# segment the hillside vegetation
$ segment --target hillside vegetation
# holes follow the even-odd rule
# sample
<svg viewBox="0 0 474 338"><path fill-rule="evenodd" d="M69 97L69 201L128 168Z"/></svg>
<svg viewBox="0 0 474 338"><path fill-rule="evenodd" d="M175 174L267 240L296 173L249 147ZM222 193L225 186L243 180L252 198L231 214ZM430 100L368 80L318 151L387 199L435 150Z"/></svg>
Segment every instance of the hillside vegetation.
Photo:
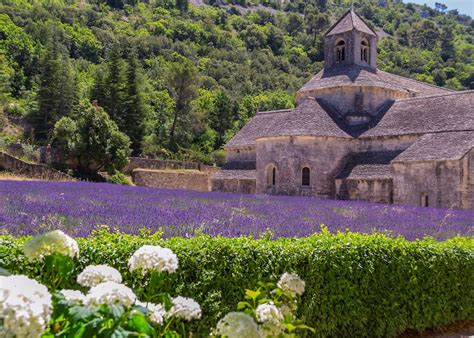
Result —
<svg viewBox="0 0 474 338"><path fill-rule="evenodd" d="M66 153L83 159L91 148L104 150L110 158L123 158L129 154L165 158L196 160L210 163L222 161L222 147L257 111L294 107L294 92L323 66L323 34L348 8L348 0L325 0L284 2L272 0L196 1L192 4L185 0L134 0L48 1L2 0L0 6L0 126L0 147L19 138L34 144L52 143ZM440 8L436 10L395 0L356 0L353 7L380 33L378 65L381 69L438 85L456 89L474 88L473 42L474 24L470 17ZM95 158L106 158L99 152ZM85 160L86 166L91 167L89 160Z"/></svg>

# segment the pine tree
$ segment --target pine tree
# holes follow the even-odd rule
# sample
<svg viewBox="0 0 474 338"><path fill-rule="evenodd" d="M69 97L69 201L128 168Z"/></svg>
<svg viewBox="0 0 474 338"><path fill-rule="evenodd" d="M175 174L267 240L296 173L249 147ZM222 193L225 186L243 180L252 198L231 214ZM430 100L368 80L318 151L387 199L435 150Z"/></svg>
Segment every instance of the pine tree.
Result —
<svg viewBox="0 0 474 338"><path fill-rule="evenodd" d="M136 155L139 153L145 130L144 122L146 115L145 105L144 104L141 93L139 66L138 60L135 52L129 52L127 72L126 76L127 80L126 97L124 103L124 115L120 118L123 122L123 131L131 138L133 154Z"/></svg>
<svg viewBox="0 0 474 338"><path fill-rule="evenodd" d="M74 70L68 58L62 55L54 48L49 48L42 61L42 68L39 81L38 100L38 110L33 116L33 123L35 130L36 137L41 140L45 140L49 139L51 131L54 125L61 117L72 115L79 102L77 81Z"/></svg>
<svg viewBox="0 0 474 338"><path fill-rule="evenodd" d="M119 51L115 47L109 56L108 65L107 78L105 82L106 86L107 94L102 106L118 126L120 130L124 130L124 122L122 118L124 114L124 103L126 96L126 76L124 62Z"/></svg>

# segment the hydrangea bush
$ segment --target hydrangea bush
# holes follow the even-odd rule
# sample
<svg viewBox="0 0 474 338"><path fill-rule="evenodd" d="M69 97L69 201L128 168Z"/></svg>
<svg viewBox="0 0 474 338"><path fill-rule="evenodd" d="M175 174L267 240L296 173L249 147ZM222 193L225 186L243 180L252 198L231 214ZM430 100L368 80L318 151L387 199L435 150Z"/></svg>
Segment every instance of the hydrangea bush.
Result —
<svg viewBox="0 0 474 338"><path fill-rule="evenodd" d="M206 236L202 235L188 239L179 237L163 239L161 235L142 232L140 236L128 235L121 232L102 229L85 238L76 237L80 250L80 258L74 258L75 272L61 287L55 289L45 282L53 294L54 309L58 308L58 299L67 297L55 294L55 290L79 290L86 296L90 288L78 285L76 277L89 265L107 264L120 272L123 283L133 290L139 301L131 308L135 321L154 327L165 320L166 307L159 293L196 299L202 310L202 319L172 323L180 333L182 324L197 337L207 337L209 333L226 314L236 310L236 301L242 299L242 289L255 289L260 281L273 281L282 289L294 292L298 299L297 318L304 318L306 324L316 329L316 336L348 337L353 336L372 336L395 337L408 330L422 331L459 321L474 318L474 296L472 283L474 274L474 238L457 237L440 243L430 238L413 242L402 238L392 238L378 234L367 235L354 233L329 234L325 232L305 238L256 239L248 237L231 238ZM129 262L134 253L145 244L169 248L179 258L179 269L174 273L163 272L161 285L151 300L145 297L152 273L130 272ZM24 244L31 238L0 235L0 266L15 274L28 276L42 282L46 273L41 263L30 263L23 251ZM305 281L304 292L300 297L303 284L295 278L281 278L287 270L290 276L295 273ZM243 312L237 312L238 321L244 323L248 319ZM292 309L273 302L283 314ZM102 317L113 316L108 309L103 309ZM174 298L165 299L170 307ZM129 312L125 312L123 318L133 315ZM247 333L250 326L241 326ZM74 315L85 314L81 309ZM228 326L223 321L219 327ZM83 298L76 293L74 298ZM257 324L256 319L249 317Z"/></svg>
<svg viewBox="0 0 474 338"><path fill-rule="evenodd" d="M23 275L9 276L0 276L0 337L37 337L41 336L106 337L112 336L123 337L131 336L152 337L176 337L192 335L186 328L185 322L201 318L201 307L194 299L179 296L172 299L168 293L159 292L164 273L175 273L178 267L178 258L170 249L157 246L144 245L137 250L129 260L130 272L139 274L142 279L147 279L145 283L146 287L138 289L139 295L146 301L141 301L133 289L122 283L122 277L119 271L108 265L90 265L77 275L77 288L89 291L85 293L74 289L57 289L64 281L68 282L75 269L75 260L79 255L79 248L76 241L61 231L53 231L27 241L24 246L24 254L31 264L41 264L45 269L49 288ZM161 303L153 303L149 300L157 298Z"/></svg>
<svg viewBox="0 0 474 338"><path fill-rule="evenodd" d="M297 318L297 300L296 296L304 293L305 282L296 274L284 272L277 284L277 288L273 283L260 283L258 290L251 290L247 289L245 293L245 300L238 303L237 310L243 312L244 315L233 312L229 313L219 321L213 335L235 338L241 337L244 333L250 337L259 337L264 338L285 336L286 337L298 336L303 331L315 332L314 328L305 325L302 319Z"/></svg>

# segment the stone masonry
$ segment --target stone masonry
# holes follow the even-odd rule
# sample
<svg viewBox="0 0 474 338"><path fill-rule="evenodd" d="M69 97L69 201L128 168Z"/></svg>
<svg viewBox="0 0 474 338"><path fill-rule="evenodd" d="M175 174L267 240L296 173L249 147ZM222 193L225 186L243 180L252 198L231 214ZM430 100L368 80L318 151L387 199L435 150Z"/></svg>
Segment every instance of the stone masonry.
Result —
<svg viewBox="0 0 474 338"><path fill-rule="evenodd" d="M377 69L377 34L351 9L329 29L325 36L325 66L296 93L297 108L257 113L225 146L227 163L211 179L212 190L250 193L298 195L439 207L474 208L474 91L458 92L413 80Z"/></svg>

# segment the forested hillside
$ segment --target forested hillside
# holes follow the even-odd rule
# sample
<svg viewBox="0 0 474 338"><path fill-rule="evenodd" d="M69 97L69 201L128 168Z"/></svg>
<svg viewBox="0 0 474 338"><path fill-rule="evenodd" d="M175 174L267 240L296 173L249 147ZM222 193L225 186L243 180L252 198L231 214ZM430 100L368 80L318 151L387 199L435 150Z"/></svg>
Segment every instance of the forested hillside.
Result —
<svg viewBox="0 0 474 338"><path fill-rule="evenodd" d="M130 146L132 154L163 158L195 160L211 163L219 161L223 144L259 110L286 108L294 106L294 93L314 73L320 70L323 64L323 35L330 25L348 9L349 0L298 0L289 2L278 0L234 0L210 0L189 2L185 0L114 0L50 1L0 0L0 145L21 139L32 144L52 144L67 150L93 148L96 143L81 136L97 133L96 137L114 141L108 148L122 149L120 155L125 158L129 153L124 149ZM438 85L456 89L474 89L474 24L470 17L440 7L436 10L395 0L354 0L354 8L380 33L378 65L381 69Z"/></svg>

